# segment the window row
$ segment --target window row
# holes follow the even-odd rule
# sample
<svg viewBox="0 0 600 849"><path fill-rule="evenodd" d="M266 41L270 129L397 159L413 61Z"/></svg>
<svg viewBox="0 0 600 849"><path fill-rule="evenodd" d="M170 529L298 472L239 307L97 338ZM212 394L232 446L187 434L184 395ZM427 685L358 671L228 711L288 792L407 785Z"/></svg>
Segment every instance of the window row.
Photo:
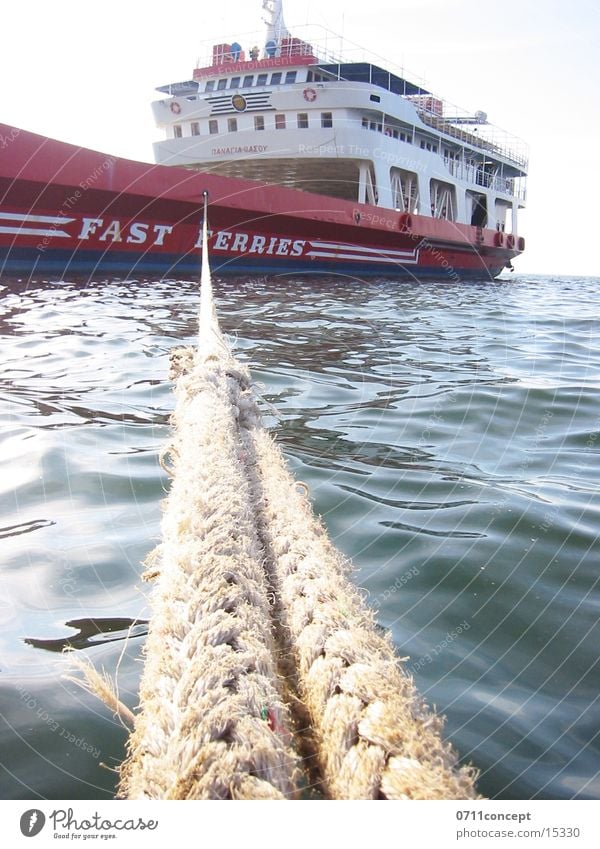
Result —
<svg viewBox="0 0 600 849"><path fill-rule="evenodd" d="M208 133L214 135L224 132L238 132L238 117L231 117L226 119L226 125L217 119L209 119L208 124ZM290 126L293 126L293 117L282 113L277 113L274 117L274 129L286 129L290 118ZM320 115L320 127L325 128L333 128L333 113L323 111ZM302 129L309 128L309 113L297 113L295 123L297 128ZM253 116L254 130L261 131L266 129L265 117L261 115ZM190 135L195 136L201 135L200 122L195 121L190 123ZM175 138L183 138L183 125L175 124L173 128Z"/></svg>
<svg viewBox="0 0 600 849"><path fill-rule="evenodd" d="M400 130L394 127L384 126L382 122L375 121L364 116L362 118L362 127L373 131L382 132L386 135L407 143L413 143L409 133Z"/></svg>
<svg viewBox="0 0 600 849"><path fill-rule="evenodd" d="M295 84L297 77L297 71L284 72L263 73L256 75L237 76L229 78L223 78L216 80L208 80L205 85L204 92L222 91L228 88L232 89L247 88L257 86L288 84Z"/></svg>

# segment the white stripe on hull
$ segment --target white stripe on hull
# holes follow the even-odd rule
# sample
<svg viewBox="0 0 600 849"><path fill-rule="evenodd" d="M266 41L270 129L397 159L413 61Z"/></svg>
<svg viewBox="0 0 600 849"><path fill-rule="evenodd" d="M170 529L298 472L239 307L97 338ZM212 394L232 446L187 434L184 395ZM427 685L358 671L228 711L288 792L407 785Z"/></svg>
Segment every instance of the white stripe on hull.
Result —
<svg viewBox="0 0 600 849"><path fill-rule="evenodd" d="M357 245L343 244L339 244L327 242L310 241L311 245L315 248L337 251L355 251L364 254L374 254L381 256L404 258L413 258L416 253L416 249L408 250L398 250L378 248L370 248Z"/></svg>
<svg viewBox="0 0 600 849"><path fill-rule="evenodd" d="M64 238L69 238L70 234L60 230L27 228L23 227L6 227L0 226L0 234L9 234L27 236L42 236Z"/></svg>
<svg viewBox="0 0 600 849"><path fill-rule="evenodd" d="M6 213L0 212L0 219L12 221L21 221L29 223L63 224L67 224L76 220L75 218L68 218L64 216L54 216L34 215L24 214Z"/></svg>
<svg viewBox="0 0 600 849"><path fill-rule="evenodd" d="M348 253L317 251L309 251L307 256L323 258L342 259L348 259L363 262L379 264L380 263L386 263L398 265L401 264L416 264L418 261L418 255L413 254L409 254L402 256L394 257L366 255L355 253L354 254Z"/></svg>

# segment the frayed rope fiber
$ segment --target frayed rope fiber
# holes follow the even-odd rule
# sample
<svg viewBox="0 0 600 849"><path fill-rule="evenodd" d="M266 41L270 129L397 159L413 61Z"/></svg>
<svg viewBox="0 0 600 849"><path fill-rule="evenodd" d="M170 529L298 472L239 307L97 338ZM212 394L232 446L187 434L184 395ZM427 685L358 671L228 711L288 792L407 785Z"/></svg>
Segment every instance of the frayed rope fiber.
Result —
<svg viewBox="0 0 600 849"><path fill-rule="evenodd" d="M379 634L371 613L348 578L349 567L314 514L306 494L290 475L278 447L264 429L252 394L249 372L237 363L218 328L204 243L199 347L176 351L172 359L176 379L172 442L168 451L173 484L164 506L162 541L149 560L148 576L156 578L139 700L140 706L120 773L119 795L124 798L203 799L276 799L306 797L311 786L331 799L477 799L474 769L459 765L456 753L441 737L442 720L425 705L395 654L390 639Z"/></svg>

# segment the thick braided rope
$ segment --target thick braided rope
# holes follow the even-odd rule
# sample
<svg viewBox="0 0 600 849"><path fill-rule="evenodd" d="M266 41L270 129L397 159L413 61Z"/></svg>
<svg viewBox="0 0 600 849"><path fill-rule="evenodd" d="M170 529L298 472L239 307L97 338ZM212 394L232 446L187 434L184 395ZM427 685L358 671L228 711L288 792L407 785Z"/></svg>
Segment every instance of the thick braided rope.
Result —
<svg viewBox="0 0 600 849"><path fill-rule="evenodd" d="M163 541L153 556L159 575L152 599L152 614L140 691L140 708L128 746L128 756L121 768L120 796L130 798L199 799L247 798L282 798L294 795L298 760L287 725L287 710L282 701L272 639L272 624L262 550L256 532L252 498L242 461L238 427L238 397L248 386L248 376L237 366L221 337L215 320L204 325L198 351L180 353L173 441L169 452L173 462L173 479L162 522Z"/></svg>
<svg viewBox="0 0 600 849"><path fill-rule="evenodd" d="M372 615L347 577L348 565L332 544L306 497L288 471L280 451L262 427L254 403L248 399L242 408L243 436L256 505L257 522L287 635L288 649L295 661L298 695L305 705L316 735L316 745L325 796L340 799L477 799L474 769L460 766L453 748L441 739L443 720L426 706L408 675L402 671L390 640L378 634Z"/></svg>

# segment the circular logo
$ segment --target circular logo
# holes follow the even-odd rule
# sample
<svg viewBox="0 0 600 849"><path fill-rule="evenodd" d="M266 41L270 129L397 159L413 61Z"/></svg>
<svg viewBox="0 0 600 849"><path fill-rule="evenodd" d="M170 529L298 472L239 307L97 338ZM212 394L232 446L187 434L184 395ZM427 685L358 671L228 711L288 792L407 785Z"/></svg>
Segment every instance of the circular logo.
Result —
<svg viewBox="0 0 600 849"><path fill-rule="evenodd" d="M317 93L315 89L309 87L304 90L303 95L305 100L309 102L314 102L317 97Z"/></svg>
<svg viewBox="0 0 600 849"><path fill-rule="evenodd" d="M38 835L45 825L45 815L40 809L31 809L24 812L20 819L20 828L23 835L28 837L32 837Z"/></svg>
<svg viewBox="0 0 600 849"><path fill-rule="evenodd" d="M245 98L241 94L237 94L232 97L232 105L235 110L241 112L245 111L247 107L247 103Z"/></svg>
<svg viewBox="0 0 600 849"><path fill-rule="evenodd" d="M173 102L172 102L170 106L171 110L174 114L179 114L181 111L181 107L179 103L175 101Z"/></svg>

